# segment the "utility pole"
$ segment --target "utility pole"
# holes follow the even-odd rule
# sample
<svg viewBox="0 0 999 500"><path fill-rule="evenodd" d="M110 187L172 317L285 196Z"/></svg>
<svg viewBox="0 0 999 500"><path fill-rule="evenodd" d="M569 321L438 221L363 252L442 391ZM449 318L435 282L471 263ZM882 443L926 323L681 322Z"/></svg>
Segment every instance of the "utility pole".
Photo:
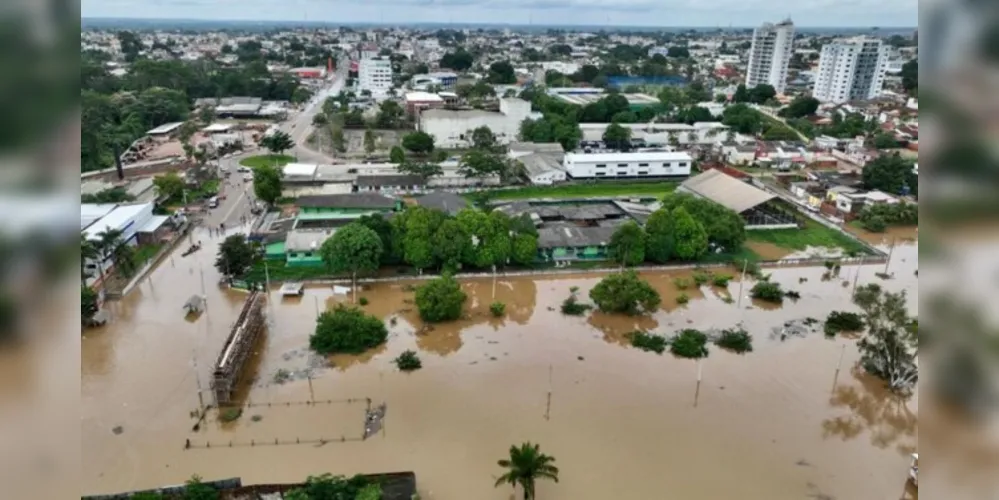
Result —
<svg viewBox="0 0 999 500"><path fill-rule="evenodd" d="M198 370L197 362L196 351L192 351L192 362L195 375L197 391L199 403L199 418L204 414L205 408L203 397L203 391L202 387L200 383L200 376Z"/></svg>
<svg viewBox="0 0 999 500"><path fill-rule="evenodd" d="M889 251L885 266L884 274L888 275L889 266L893 253L896 243L896 238L893 238L892 241Z"/></svg>
<svg viewBox="0 0 999 500"><path fill-rule="evenodd" d="M743 295L743 288L746 277L746 273L748 266L748 259L744 259L744 265L741 276L739 289L738 296L737 308L741 308L741 302Z"/></svg>

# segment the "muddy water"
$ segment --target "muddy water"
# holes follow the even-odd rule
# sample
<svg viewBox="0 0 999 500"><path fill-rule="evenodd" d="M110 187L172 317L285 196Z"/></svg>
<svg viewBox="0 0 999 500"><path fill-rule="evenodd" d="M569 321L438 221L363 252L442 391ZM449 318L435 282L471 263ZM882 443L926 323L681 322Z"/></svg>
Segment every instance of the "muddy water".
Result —
<svg viewBox="0 0 999 500"><path fill-rule="evenodd" d="M273 324L249 365L255 376L243 389L250 405L237 423L223 425L212 420L193 433L190 413L198 407L197 385L207 386L207 374L245 295L216 289L212 257L217 239L196 255L165 262L136 292L114 307L115 323L85 335L82 357L82 425L84 492L106 492L177 483L195 473L208 478L241 476L245 482L293 482L310 474L415 470L424 499L508 499L509 489L493 489L498 460L512 444L532 440L556 458L562 472L560 484L539 484L539 497L554 499L613 498L628 484L628 498L686 498L798 499L822 494L838 498L898 498L903 491L909 452L916 444L915 401L901 402L887 397L877 384L849 368L858 357L849 339L826 340L819 335L782 341L770 338L770 329L790 320L850 307L842 281L851 281L858 267L844 267L840 279L821 280L824 268L774 269L772 278L801 293L801 300L776 309L762 309L746 296L752 283L733 280L726 289L685 290L691 302L680 307L673 278L681 274L649 273L645 276L664 296L662 309L647 317L626 318L595 313L582 317L564 317L557 309L575 285L584 301L598 278L592 275L530 279L475 280L462 283L470 298L465 319L427 329L419 322L407 284L376 284L358 294L369 299L366 310L386 319L391 329L387 345L361 356L332 358L333 366L278 385L272 378L280 369L296 375L315 363L305 349L317 311L351 299L310 287L302 299L282 300L273 292L267 308ZM702 382L698 388L696 363L627 348L623 335L638 328L668 333L684 328L730 327L741 321L756 336L755 351L743 357L714 349L701 366ZM897 246L890 268L897 278L883 283L890 289L909 289L912 307L916 305L915 246ZM363 431L363 398L389 404L384 431L364 442L338 441ZM200 290L204 270L209 310L193 324L184 320L181 306L189 295ZM390 361L405 349L419 350L425 368L410 374L397 373ZM883 265L860 268L860 284L875 280ZM495 300L508 304L505 318L492 318L487 307ZM183 450L184 440L215 443L211 449ZM312 441L320 444L238 446L275 441ZM313 399L331 404L281 406ZM238 447L217 446L233 440Z"/></svg>

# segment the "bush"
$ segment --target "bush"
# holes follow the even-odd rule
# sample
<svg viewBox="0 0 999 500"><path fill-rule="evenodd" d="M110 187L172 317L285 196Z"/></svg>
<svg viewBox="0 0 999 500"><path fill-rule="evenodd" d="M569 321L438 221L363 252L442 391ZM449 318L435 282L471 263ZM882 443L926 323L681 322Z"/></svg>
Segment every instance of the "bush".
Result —
<svg viewBox="0 0 999 500"><path fill-rule="evenodd" d="M756 283L751 290L751 298L779 304L783 303L784 293L781 288L780 284L767 281L761 281Z"/></svg>
<svg viewBox="0 0 999 500"><path fill-rule="evenodd" d="M219 419L221 422L228 423L233 422L241 417L242 413L242 408L238 407L234 407L232 408L227 408L220 413Z"/></svg>
<svg viewBox="0 0 999 500"><path fill-rule="evenodd" d="M368 305L369 302L367 298L365 297L360 297L358 302L361 306L365 306Z"/></svg>
<svg viewBox="0 0 999 500"><path fill-rule="evenodd" d="M590 292L590 297L601 311L609 313L622 313L632 315L652 312L661 304L661 298L658 292L645 281L640 279L635 271L626 271L609 275L599 282Z"/></svg>
<svg viewBox="0 0 999 500"><path fill-rule="evenodd" d="M714 275L712 281L714 286L719 287L727 287L729 282L733 279L733 276L724 274L719 275Z"/></svg>
<svg viewBox="0 0 999 500"><path fill-rule="evenodd" d="M714 343L720 347L740 354L752 351L752 336L745 330L741 328L737 329L726 329L722 331L721 335Z"/></svg>
<svg viewBox="0 0 999 500"><path fill-rule="evenodd" d="M318 353L325 355L340 353L358 354L384 343L387 338L387 329L381 319L366 314L358 308L339 304L334 310L323 312L318 318L315 332L310 338L310 347Z"/></svg>
<svg viewBox="0 0 999 500"><path fill-rule="evenodd" d="M636 331L629 334L628 337L632 346L647 352L656 352L657 354L661 354L665 351L667 344L666 338L660 335L652 334L648 334L640 331Z"/></svg>
<svg viewBox="0 0 999 500"><path fill-rule="evenodd" d="M670 349L671 353L679 357L691 359L697 359L707 357L708 353L707 344L708 340L706 334L694 329L684 329L670 341Z"/></svg>
<svg viewBox="0 0 999 500"><path fill-rule="evenodd" d="M685 293L681 293L677 296L676 300L677 304L681 305L685 305L690 301L689 296Z"/></svg>
<svg viewBox="0 0 999 500"><path fill-rule="evenodd" d="M824 327L824 332L826 336L833 336L841 332L857 332L863 330L865 325L861 316L857 313L837 311L832 311L827 318Z"/></svg>
<svg viewBox="0 0 999 500"><path fill-rule="evenodd" d="M700 270L696 270L693 275L693 280L696 285L701 286L709 282L712 278L712 274L708 271Z"/></svg>
<svg viewBox="0 0 999 500"><path fill-rule="evenodd" d="M881 233L886 231L887 227L887 221L883 217L879 216L872 216L864 220L863 220L861 224L864 229L870 232L877 233Z"/></svg>
<svg viewBox="0 0 999 500"><path fill-rule="evenodd" d="M759 264L753 261L749 261L746 265L745 270L746 274L755 278L760 278L762 275L762 270Z"/></svg>
<svg viewBox="0 0 999 500"><path fill-rule="evenodd" d="M574 293L564 300L561 306L561 312L566 315L580 316L583 315L593 307L587 304L579 303L576 294Z"/></svg>
<svg viewBox="0 0 999 500"><path fill-rule="evenodd" d="M674 284L678 290L685 290L689 288L692 284L692 280L688 278L679 277L672 280Z"/></svg>
<svg viewBox="0 0 999 500"><path fill-rule="evenodd" d="M784 292L784 296L792 300L799 300L801 297L800 293L796 291L792 290L788 290Z"/></svg>
<svg viewBox="0 0 999 500"><path fill-rule="evenodd" d="M500 317L504 315L505 309L505 304L501 302L495 302L490 305L490 311L494 317Z"/></svg>
<svg viewBox="0 0 999 500"><path fill-rule="evenodd" d="M406 350L393 360L399 370L407 372L419 369L422 367L422 363L415 351L410 350Z"/></svg>
<svg viewBox="0 0 999 500"><path fill-rule="evenodd" d="M467 298L460 285L451 275L446 275L439 278L434 279L417 288L415 296L415 302L422 320L426 322L440 322L458 319L461 315L463 305Z"/></svg>

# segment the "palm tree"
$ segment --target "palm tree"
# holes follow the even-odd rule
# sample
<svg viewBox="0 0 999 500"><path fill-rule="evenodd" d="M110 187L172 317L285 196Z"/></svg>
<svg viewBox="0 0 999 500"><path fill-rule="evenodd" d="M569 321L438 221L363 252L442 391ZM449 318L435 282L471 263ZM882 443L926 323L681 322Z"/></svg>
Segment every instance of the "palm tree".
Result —
<svg viewBox="0 0 999 500"><path fill-rule="evenodd" d="M558 483L558 468L553 465L555 458L544 454L539 451L539 445L527 442L518 446L511 446L508 459L499 460L497 464L506 469L506 472L497 479L495 486L498 487L504 484L510 484L515 488L519 485L523 488L524 500L531 500L535 498L535 480L539 478L552 480Z"/></svg>
<svg viewBox="0 0 999 500"><path fill-rule="evenodd" d="M86 269L86 264L88 260L93 261L97 264L97 268L100 274L100 277L103 277L103 269L99 258L100 254L98 247L95 243L87 239L86 235L81 235L81 279L85 280L90 276Z"/></svg>
<svg viewBox="0 0 999 500"><path fill-rule="evenodd" d="M97 234L99 241L96 246L99 256L99 260L102 262L106 261L110 256L114 254L119 246L122 245L122 231L115 229L109 228Z"/></svg>

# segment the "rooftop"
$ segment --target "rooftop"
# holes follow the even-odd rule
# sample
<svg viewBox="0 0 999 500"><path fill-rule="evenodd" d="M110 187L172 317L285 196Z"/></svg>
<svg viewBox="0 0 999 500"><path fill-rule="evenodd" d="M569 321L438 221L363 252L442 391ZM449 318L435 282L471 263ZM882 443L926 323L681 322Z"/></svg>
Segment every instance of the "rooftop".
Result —
<svg viewBox="0 0 999 500"><path fill-rule="evenodd" d="M738 213L745 212L776 197L769 193L728 175L719 170L712 169L682 182L679 189L714 202Z"/></svg>
<svg viewBox="0 0 999 500"><path fill-rule="evenodd" d="M405 100L408 102L443 102L443 98L436 94L428 92L410 92L405 94Z"/></svg>
<svg viewBox="0 0 999 500"><path fill-rule="evenodd" d="M158 135L167 134L179 128L183 125L183 122L174 122L161 125L147 132L147 135Z"/></svg>
<svg viewBox="0 0 999 500"><path fill-rule="evenodd" d="M397 175L359 175L354 183L359 187L403 186L421 186L425 184L425 180L421 176L405 174Z"/></svg>
<svg viewBox="0 0 999 500"><path fill-rule="evenodd" d="M318 164L289 163L284 166L282 170L285 177L314 177L318 168Z"/></svg>
<svg viewBox="0 0 999 500"><path fill-rule="evenodd" d="M612 153L567 153L565 157L566 163L581 162L597 162L604 161L608 162L621 161L659 161L663 162L678 161L692 161L692 157L688 153L682 152L616 152Z"/></svg>
<svg viewBox="0 0 999 500"><path fill-rule="evenodd" d="M320 195L311 195L301 196L296 200L296 205L300 207L321 208L351 208L390 209L395 207L397 202L395 199L376 193L352 193L348 194Z"/></svg>
<svg viewBox="0 0 999 500"><path fill-rule="evenodd" d="M417 198L415 198L415 202L421 206L442 211L451 215L455 215L460 211L470 206L469 202L460 196L450 192L431 192Z"/></svg>
<svg viewBox="0 0 999 500"><path fill-rule="evenodd" d="M95 240L99 239L98 235L108 229L122 230L126 223L133 218L152 205L151 203L140 203L138 204L122 204L117 206L103 217L93 223L84 229L87 238L91 240Z"/></svg>

